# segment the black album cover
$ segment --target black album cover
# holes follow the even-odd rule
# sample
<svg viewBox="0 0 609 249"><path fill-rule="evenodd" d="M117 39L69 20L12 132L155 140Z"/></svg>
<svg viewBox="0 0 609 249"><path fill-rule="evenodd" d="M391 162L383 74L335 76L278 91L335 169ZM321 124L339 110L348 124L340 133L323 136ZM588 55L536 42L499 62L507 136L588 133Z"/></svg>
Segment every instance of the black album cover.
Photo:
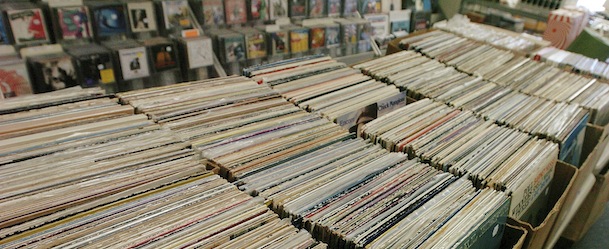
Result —
<svg viewBox="0 0 609 249"><path fill-rule="evenodd" d="M156 72L159 72L178 68L178 60L176 48L173 44L157 44L159 45L154 45L150 47L150 54L152 58L152 62L153 68Z"/></svg>
<svg viewBox="0 0 609 249"><path fill-rule="evenodd" d="M76 86L79 85L77 74L71 57L66 55L61 55L57 56L44 56L40 58L32 58L33 63L32 64L35 77L33 78L37 79L35 83L35 89L36 93L41 93L54 91Z"/></svg>
<svg viewBox="0 0 609 249"><path fill-rule="evenodd" d="M101 84L108 84L116 82L111 54L94 54L87 56L80 58L79 57L77 61L82 77L82 81L81 86L86 88L87 87L93 87L97 86Z"/></svg>

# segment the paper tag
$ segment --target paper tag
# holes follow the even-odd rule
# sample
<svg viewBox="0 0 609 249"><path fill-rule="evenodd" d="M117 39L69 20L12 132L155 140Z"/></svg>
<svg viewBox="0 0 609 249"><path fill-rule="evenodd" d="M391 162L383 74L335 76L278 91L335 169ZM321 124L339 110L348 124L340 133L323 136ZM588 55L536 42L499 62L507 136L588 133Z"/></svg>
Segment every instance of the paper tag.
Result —
<svg viewBox="0 0 609 249"><path fill-rule="evenodd" d="M107 84L115 82L115 76L113 70L114 69L103 69L105 70L100 70L101 81L103 84Z"/></svg>
<svg viewBox="0 0 609 249"><path fill-rule="evenodd" d="M183 30L182 33L182 37L185 38L190 38L199 37L200 35L200 31L197 29L191 29L187 30Z"/></svg>

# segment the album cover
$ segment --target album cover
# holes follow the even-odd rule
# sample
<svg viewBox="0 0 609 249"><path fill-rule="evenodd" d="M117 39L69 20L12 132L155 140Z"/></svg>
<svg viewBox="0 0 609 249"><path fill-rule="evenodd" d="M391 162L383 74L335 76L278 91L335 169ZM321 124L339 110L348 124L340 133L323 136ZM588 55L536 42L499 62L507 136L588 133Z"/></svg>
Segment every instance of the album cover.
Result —
<svg viewBox="0 0 609 249"><path fill-rule="evenodd" d="M340 36L340 26L338 25L331 25L327 27L326 26L326 31L325 35L326 39L325 43L326 47L330 48L335 47L339 47L341 43Z"/></svg>
<svg viewBox="0 0 609 249"><path fill-rule="evenodd" d="M164 17L165 27L168 30L174 29L176 28L181 30L186 29L192 29L194 26L192 18L190 14L190 8L187 0L178 0L176 1L163 1L162 5Z"/></svg>
<svg viewBox="0 0 609 249"><path fill-rule="evenodd" d="M99 86L101 84L108 84L116 82L112 60L112 56L108 53L103 53L101 54L93 54L77 58L77 63L82 76L81 86L86 88L91 87Z"/></svg>
<svg viewBox="0 0 609 249"><path fill-rule="evenodd" d="M19 45L34 42L45 42L49 40L44 17L42 10L35 8L36 9L13 10L8 10L7 15L15 42L16 45Z"/></svg>
<svg viewBox="0 0 609 249"><path fill-rule="evenodd" d="M342 24L341 25L342 37L345 44L353 44L357 43L358 39L358 25L354 23L344 23Z"/></svg>
<svg viewBox="0 0 609 249"><path fill-rule="evenodd" d="M268 32L271 49L271 54L274 55L289 53L289 37L288 32L284 31L276 31L278 32L273 32L269 33Z"/></svg>
<svg viewBox="0 0 609 249"><path fill-rule="evenodd" d="M34 71L37 77L36 86L35 84L36 93L41 93L54 91L71 87L78 86L79 84L77 75L72 58L69 56L65 55L63 56L52 56L40 58L32 58Z"/></svg>
<svg viewBox="0 0 609 249"><path fill-rule="evenodd" d="M10 41L8 37L7 30L6 31L4 20L2 15L0 15L0 44L10 44Z"/></svg>
<svg viewBox="0 0 609 249"><path fill-rule="evenodd" d="M267 3L267 0L248 0L248 4L250 12L250 20L256 21L257 20L267 20L269 19Z"/></svg>
<svg viewBox="0 0 609 249"><path fill-rule="evenodd" d="M342 0L327 0L327 12L329 17L338 17L341 15L342 5Z"/></svg>
<svg viewBox="0 0 609 249"><path fill-rule="evenodd" d="M151 45L150 50L153 68L155 72L160 72L173 69L179 68L178 59L176 48L174 44L169 43L163 44Z"/></svg>
<svg viewBox="0 0 609 249"><path fill-rule="evenodd" d="M204 24L206 26L217 25L221 25L225 23L225 15L224 4L222 0L202 0L202 4Z"/></svg>
<svg viewBox="0 0 609 249"><path fill-rule="evenodd" d="M148 60L146 49L145 47L137 47L135 48L125 49L121 49L118 53L121 66L121 70L122 74L124 80L128 80L146 77L150 75L149 65Z"/></svg>
<svg viewBox="0 0 609 249"><path fill-rule="evenodd" d="M148 32L157 30L157 26L155 13L153 3L151 2L132 2L127 4L127 7L130 20L130 25L132 32Z"/></svg>
<svg viewBox="0 0 609 249"><path fill-rule="evenodd" d="M4 98L8 98L32 94L33 92L30 82L27 69L24 62L8 65L0 65L0 92Z"/></svg>
<svg viewBox="0 0 609 249"><path fill-rule="evenodd" d="M264 34L260 32L253 32L249 33L245 33L245 36L247 48L247 58L250 59L254 59L266 57L266 53L267 49Z"/></svg>
<svg viewBox="0 0 609 249"><path fill-rule="evenodd" d="M304 29L295 29L290 31L290 45L291 53L295 53L304 52L309 50L309 33L308 29L302 28Z"/></svg>
<svg viewBox="0 0 609 249"><path fill-rule="evenodd" d="M290 18L295 18L306 17L307 13L306 14L307 8L307 0L289 0Z"/></svg>
<svg viewBox="0 0 609 249"><path fill-rule="evenodd" d="M127 19L125 15L125 10L123 5L117 4L115 5L110 5L102 6L98 7L93 10L94 19L94 24L96 28L98 38L99 37L104 37L113 35L117 35L126 34L128 31Z"/></svg>
<svg viewBox="0 0 609 249"><path fill-rule="evenodd" d="M308 15L311 19L312 18L324 17L326 12L327 2L326 0L309 0L308 3Z"/></svg>
<svg viewBox="0 0 609 249"><path fill-rule="evenodd" d="M246 23L247 21L247 8L245 0L226 0L225 3L225 9L226 23L229 24L239 24Z"/></svg>
<svg viewBox="0 0 609 249"><path fill-rule="evenodd" d="M239 34L231 34L222 38L221 40L224 52L224 62L228 63L243 60L246 58L246 50L243 35Z"/></svg>
<svg viewBox="0 0 609 249"><path fill-rule="evenodd" d="M93 33L91 24L91 20L89 16L88 8L84 6L80 6L76 7L65 7L57 9L57 21L60 28L61 38L65 40L83 39L91 38L93 37Z"/></svg>
<svg viewBox="0 0 609 249"><path fill-rule="evenodd" d="M355 15L355 14L358 10L358 0L344 0L343 16L346 17L350 17Z"/></svg>
<svg viewBox="0 0 609 249"><path fill-rule="evenodd" d="M212 40L207 37L198 37L200 38L189 39L185 40L187 53L189 69L199 68L213 65L213 55Z"/></svg>
<svg viewBox="0 0 609 249"><path fill-rule="evenodd" d="M325 31L326 33L326 28L324 27L311 27L310 30L310 48L312 49L319 48L323 48L325 45L326 36Z"/></svg>
<svg viewBox="0 0 609 249"><path fill-rule="evenodd" d="M384 14L369 14L364 16L364 19L369 21L370 23L371 33L373 37L384 37L388 35L389 33L389 20L388 15Z"/></svg>
<svg viewBox="0 0 609 249"><path fill-rule="evenodd" d="M383 0L359 0L359 11L361 15L368 14L381 13L382 9L381 8L381 1Z"/></svg>
<svg viewBox="0 0 609 249"><path fill-rule="evenodd" d="M267 6L269 18L271 20L276 20L280 18L287 18L289 15L288 11L289 7L288 0L268 0L268 6Z"/></svg>

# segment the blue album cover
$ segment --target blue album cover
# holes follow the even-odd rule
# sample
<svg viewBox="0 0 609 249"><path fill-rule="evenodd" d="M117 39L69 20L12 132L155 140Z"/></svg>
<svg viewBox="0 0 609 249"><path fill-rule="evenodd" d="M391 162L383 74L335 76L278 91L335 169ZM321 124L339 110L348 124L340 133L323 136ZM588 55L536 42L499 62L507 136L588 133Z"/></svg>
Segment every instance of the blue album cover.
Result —
<svg viewBox="0 0 609 249"><path fill-rule="evenodd" d="M7 35L3 20L1 14L0 17L0 44L9 44L10 42Z"/></svg>
<svg viewBox="0 0 609 249"><path fill-rule="evenodd" d="M121 5L113 5L109 6L105 6L97 8L94 11L95 24L97 29L97 36L100 37L120 34L124 34L128 32L128 26L126 18L124 11L124 7Z"/></svg>

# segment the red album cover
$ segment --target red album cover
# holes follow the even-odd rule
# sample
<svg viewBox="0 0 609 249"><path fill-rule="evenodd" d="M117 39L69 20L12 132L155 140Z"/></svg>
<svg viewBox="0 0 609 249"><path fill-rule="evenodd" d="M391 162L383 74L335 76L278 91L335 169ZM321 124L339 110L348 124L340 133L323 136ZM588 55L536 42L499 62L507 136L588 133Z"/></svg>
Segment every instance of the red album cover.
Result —
<svg viewBox="0 0 609 249"><path fill-rule="evenodd" d="M225 3L226 23L229 24L239 24L246 23L247 21L247 13L246 4L245 0L226 0Z"/></svg>

